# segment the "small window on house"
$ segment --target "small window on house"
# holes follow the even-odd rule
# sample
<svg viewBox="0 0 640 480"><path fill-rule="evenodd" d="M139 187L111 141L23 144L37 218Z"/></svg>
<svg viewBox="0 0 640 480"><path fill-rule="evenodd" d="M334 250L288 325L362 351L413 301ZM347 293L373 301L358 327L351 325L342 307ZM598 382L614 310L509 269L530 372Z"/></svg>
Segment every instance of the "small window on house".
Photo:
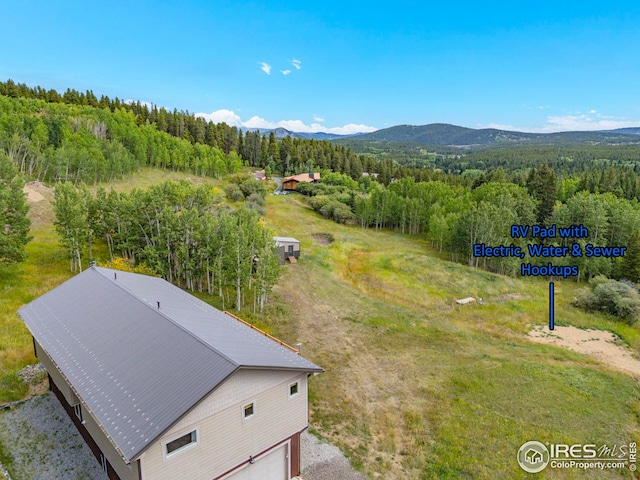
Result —
<svg viewBox="0 0 640 480"><path fill-rule="evenodd" d="M197 439L196 435L196 431L192 431L170 442L166 443L165 447L166 449L166 454L168 455L173 453L192 444L196 443Z"/></svg>
<svg viewBox="0 0 640 480"><path fill-rule="evenodd" d="M253 416L254 414L254 404L252 403L249 404L244 406L243 408L244 414L244 418L247 419Z"/></svg>
<svg viewBox="0 0 640 480"><path fill-rule="evenodd" d="M83 418L82 417L82 413L81 404L76 404L78 405L74 405L73 410L74 408L74 412L77 418L82 422Z"/></svg>
<svg viewBox="0 0 640 480"><path fill-rule="evenodd" d="M299 392L299 384L300 383L296 382L289 385L289 396L292 397L298 394Z"/></svg>

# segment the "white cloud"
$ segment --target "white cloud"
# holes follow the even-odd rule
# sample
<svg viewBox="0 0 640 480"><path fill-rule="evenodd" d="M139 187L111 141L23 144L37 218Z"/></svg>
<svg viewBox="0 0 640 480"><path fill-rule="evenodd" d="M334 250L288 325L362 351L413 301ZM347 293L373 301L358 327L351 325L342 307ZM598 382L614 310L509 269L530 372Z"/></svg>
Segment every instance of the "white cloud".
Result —
<svg viewBox="0 0 640 480"><path fill-rule="evenodd" d="M214 122L215 123L221 123L223 122L229 125L238 127L243 125L240 117L232 111L223 109L222 110L218 110L208 114L206 113L199 113L195 114L195 116L204 118L205 120Z"/></svg>
<svg viewBox="0 0 640 480"><path fill-rule="evenodd" d="M325 119L321 117L314 114L313 117L314 121L319 122L320 122L320 123L325 121Z"/></svg>
<svg viewBox="0 0 640 480"><path fill-rule="evenodd" d="M253 129L272 129L281 127L294 132L307 133L313 133L320 132L344 135L351 134L372 132L377 130L377 128L362 124L348 124L338 127L327 127L318 123L306 124L300 120L283 120L276 122L270 121L258 116L254 116L245 122L233 111L223 109L209 113L197 113L194 115L216 123L224 122L231 126L242 127ZM314 116L316 122L325 121Z"/></svg>
<svg viewBox="0 0 640 480"><path fill-rule="evenodd" d="M301 61L296 59L293 59L291 62L292 65L298 70L300 70L302 68L301 65Z"/></svg>
<svg viewBox="0 0 640 480"><path fill-rule="evenodd" d="M348 124L341 127L336 127L328 129L328 133L340 134L343 135L359 133L367 133L372 132L377 130L377 128L369 126L362 124Z"/></svg>
<svg viewBox="0 0 640 480"><path fill-rule="evenodd" d="M281 70L281 73L286 76L287 74L288 76L291 72L291 70L287 69L285 70Z"/></svg>
<svg viewBox="0 0 640 480"><path fill-rule="evenodd" d="M277 128L278 125L268 121L262 118L257 116L253 116L247 122L242 122L241 126L248 128L255 129L255 128L262 129L270 129Z"/></svg>
<svg viewBox="0 0 640 480"><path fill-rule="evenodd" d="M515 131L535 133L551 133L569 131L585 131L608 130L630 127L636 127L640 126L640 120L633 121L622 118L618 118L604 115L592 109L585 113L578 112L574 114L562 115L553 115L547 116L545 123L542 127L521 127L510 125L492 123L487 125L482 125L481 128L492 128Z"/></svg>
<svg viewBox="0 0 640 480"><path fill-rule="evenodd" d="M266 73L268 75L270 75L272 67L272 66L268 64L265 62L259 62L260 66L260 69Z"/></svg>

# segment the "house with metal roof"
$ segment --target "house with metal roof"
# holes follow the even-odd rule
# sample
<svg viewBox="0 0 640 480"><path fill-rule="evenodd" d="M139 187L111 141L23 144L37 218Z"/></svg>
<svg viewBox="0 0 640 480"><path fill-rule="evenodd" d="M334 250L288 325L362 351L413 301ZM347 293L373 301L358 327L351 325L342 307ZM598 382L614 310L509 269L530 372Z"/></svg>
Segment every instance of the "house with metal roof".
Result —
<svg viewBox="0 0 640 480"><path fill-rule="evenodd" d="M318 183L320 180L320 173L305 173L287 177L282 180L283 190L288 191L296 189L298 183Z"/></svg>
<svg viewBox="0 0 640 480"><path fill-rule="evenodd" d="M275 244L277 248L276 253L279 256L281 264L285 263L287 259L292 263L296 263L300 255L300 241L294 238L290 237L284 237L276 236L273 237Z"/></svg>
<svg viewBox="0 0 640 480"><path fill-rule="evenodd" d="M294 349L238 319L216 309L160 278L96 267L91 267L20 309L18 313L32 333L36 355L48 370L51 387L111 479L130 480L155 480L185 478L196 480L289 479L300 474L300 433L308 427L307 381L310 376L322 372L321 368L304 358Z"/></svg>

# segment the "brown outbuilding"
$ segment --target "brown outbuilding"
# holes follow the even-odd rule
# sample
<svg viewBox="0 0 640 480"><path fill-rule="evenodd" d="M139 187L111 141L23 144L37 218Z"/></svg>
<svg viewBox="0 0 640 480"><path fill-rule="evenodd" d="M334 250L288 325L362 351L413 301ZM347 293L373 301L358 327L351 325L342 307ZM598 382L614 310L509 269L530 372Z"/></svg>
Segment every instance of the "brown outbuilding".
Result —
<svg viewBox="0 0 640 480"><path fill-rule="evenodd" d="M292 176L286 177L282 180L283 190L288 191L295 190L298 184L302 182L309 183L318 183L320 180L320 173L305 173Z"/></svg>

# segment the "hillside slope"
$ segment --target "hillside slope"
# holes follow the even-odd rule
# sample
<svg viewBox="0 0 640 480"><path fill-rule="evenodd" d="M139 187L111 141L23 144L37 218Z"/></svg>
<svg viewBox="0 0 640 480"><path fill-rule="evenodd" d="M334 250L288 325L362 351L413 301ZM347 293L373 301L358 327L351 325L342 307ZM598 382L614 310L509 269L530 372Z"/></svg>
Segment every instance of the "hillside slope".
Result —
<svg viewBox="0 0 640 480"><path fill-rule="evenodd" d="M352 462L373 478L397 479L450 478L527 478L515 460L518 449L526 440L578 443L592 441L603 443L637 441L640 424L635 413L640 389L636 381L582 355L560 348L533 344L524 336L533 324L544 325L548 308L547 283L498 276L438 259L423 241L418 238L337 225L321 218L304 205L301 196L271 197L267 217L277 234L297 237L302 243L302 255L297 265L289 265L276 290L281 300L274 305L270 320L286 342L302 342L304 354L327 370L311 382L311 426L349 453ZM577 286L563 282L557 284L557 321L583 326L598 326L613 329L637 342L637 329L630 330L600 317L584 315L569 305ZM567 471L547 471L543 478L629 478L629 471L597 472L592 475ZM456 306L454 299L468 296L483 297L483 305ZM335 240L325 246L328 236Z"/></svg>
<svg viewBox="0 0 640 480"><path fill-rule="evenodd" d="M590 358L559 347L534 344L525 336L533 324L544 327L548 310L546 282L507 278L442 260L422 238L335 224L314 213L298 195L268 196L267 222L276 235L294 236L303 242L300 263L286 265L268 311L259 324L291 345L301 341L304 355L325 368L326 372L310 380L310 427L347 451L353 464L372 478L395 479L460 478L516 479L529 477L516 465L516 451L526 441L613 444L640 442L639 387L637 381ZM18 266L0 266L3 294L0 298L0 396L5 401L23 398L28 392L15 373L27 363L34 362L30 335L15 313L20 306L69 278L68 264L52 230L48 192L42 191L44 199L37 202L33 241L28 246L29 260ZM573 282L556 282L556 323L612 330L638 350L640 331L600 316L583 314L570 306L577 287ZM113 185L119 192L169 179L186 178L184 174L145 169L139 174ZM632 478L627 470L589 472L548 470L539 478ZM484 298L483 305L456 305L455 299L470 296ZM193 182L211 181L194 177Z"/></svg>

